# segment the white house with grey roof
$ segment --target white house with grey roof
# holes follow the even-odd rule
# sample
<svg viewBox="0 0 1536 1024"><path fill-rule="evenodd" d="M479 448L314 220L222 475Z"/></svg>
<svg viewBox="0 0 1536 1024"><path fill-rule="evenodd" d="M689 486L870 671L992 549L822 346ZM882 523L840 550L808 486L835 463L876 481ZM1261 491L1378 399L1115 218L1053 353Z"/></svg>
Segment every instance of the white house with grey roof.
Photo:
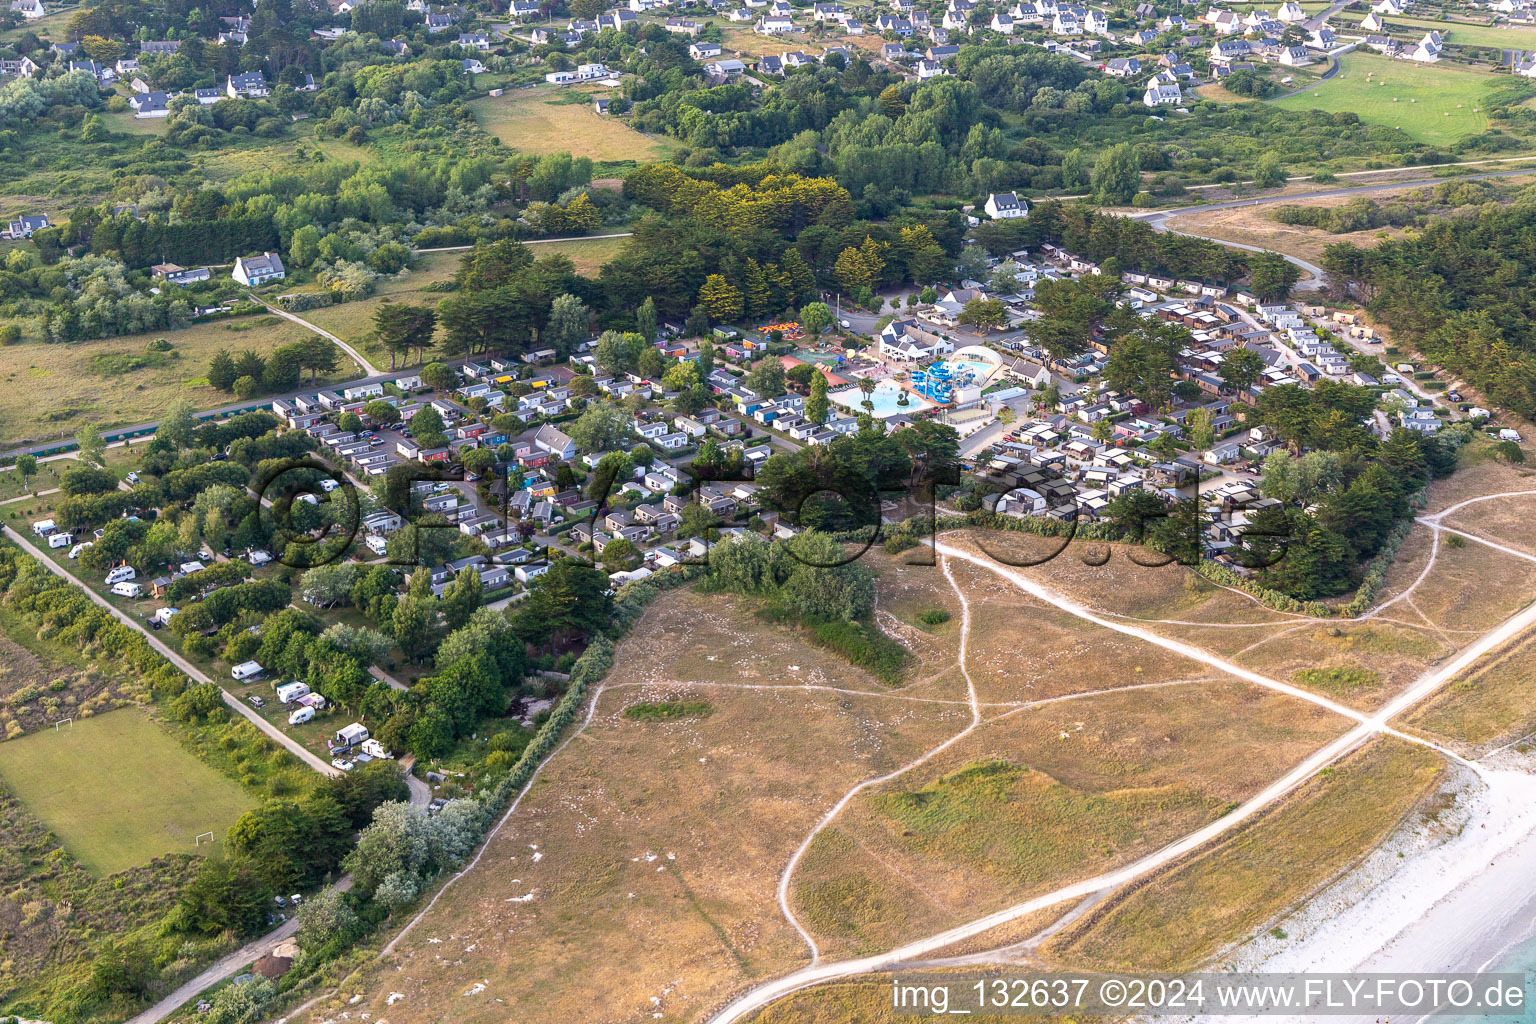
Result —
<svg viewBox="0 0 1536 1024"><path fill-rule="evenodd" d="M234 280L249 287L254 287L275 280L283 280L287 274L279 254L266 252L259 256L237 258L232 275Z"/></svg>

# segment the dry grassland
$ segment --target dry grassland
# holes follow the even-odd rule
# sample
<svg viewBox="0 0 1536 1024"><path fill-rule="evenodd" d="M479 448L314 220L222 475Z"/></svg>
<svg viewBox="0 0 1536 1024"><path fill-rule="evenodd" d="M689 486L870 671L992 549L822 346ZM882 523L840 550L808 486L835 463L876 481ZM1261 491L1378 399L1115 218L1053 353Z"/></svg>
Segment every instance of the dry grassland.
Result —
<svg viewBox="0 0 1536 1024"><path fill-rule="evenodd" d="M1208 963L1323 887L1381 842L1431 792L1442 770L1442 759L1426 749L1383 737L1302 787L1287 800L1224 839L1119 893L1046 944L1046 952L1068 969L1185 970Z"/></svg>
<svg viewBox="0 0 1536 1024"><path fill-rule="evenodd" d="M679 593L659 600L621 648L591 725L550 763L520 808L491 842L475 874L447 892L386 963L363 981L371 1011L395 1024L418 1022L591 1021L694 1018L734 990L805 962L806 948L781 915L774 898L780 870L826 809L861 779L887 772L963 727L970 715L964 707L884 696L875 680L800 643L790 631L762 625L726 598ZM708 701L708 716L660 722L628 719L622 709L642 700ZM796 686L798 679L871 691L870 695L789 689L758 691L691 685L685 682Z"/></svg>
<svg viewBox="0 0 1536 1024"><path fill-rule="evenodd" d="M1482 748L1531 734L1533 727L1533 711L1536 705L1536 640L1528 637L1487 655L1473 673L1453 683L1433 698L1410 711L1403 720L1414 728L1461 746Z"/></svg>
<svg viewBox="0 0 1536 1024"><path fill-rule="evenodd" d="M1298 684L1329 698L1363 711L1373 711L1410 684L1431 666L1455 651L1453 645L1427 626L1419 629L1377 619L1359 621L1343 620L1310 623L1266 641L1232 659L1235 663L1276 680ZM1404 622L1415 618L1404 608Z"/></svg>
<svg viewBox="0 0 1536 1024"><path fill-rule="evenodd" d="M1206 823L1259 789L1346 728L1347 721L1315 706L1237 681L1213 682L1107 694L1028 709L991 721L920 768L855 798L837 822L817 839L796 877L796 904L828 956L869 952L963 922L1135 859Z"/></svg>

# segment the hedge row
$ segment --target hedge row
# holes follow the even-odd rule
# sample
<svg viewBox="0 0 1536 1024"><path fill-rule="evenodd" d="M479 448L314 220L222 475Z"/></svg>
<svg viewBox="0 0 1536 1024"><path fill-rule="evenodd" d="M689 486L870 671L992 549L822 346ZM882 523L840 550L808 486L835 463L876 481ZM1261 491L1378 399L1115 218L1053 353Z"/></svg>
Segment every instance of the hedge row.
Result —
<svg viewBox="0 0 1536 1024"><path fill-rule="evenodd" d="M331 306L335 300L331 293L291 293L278 296L277 304L286 311L296 313Z"/></svg>
<svg viewBox="0 0 1536 1024"><path fill-rule="evenodd" d="M615 645L638 620L645 607L664 591L686 584L694 577L690 570L652 576L626 585L620 589L614 603L613 616L608 635L597 635L573 665L567 690L506 777L481 797L485 827L489 827L504 806L527 785L542 762L557 746L565 730L579 715L590 687L604 678L612 666Z"/></svg>

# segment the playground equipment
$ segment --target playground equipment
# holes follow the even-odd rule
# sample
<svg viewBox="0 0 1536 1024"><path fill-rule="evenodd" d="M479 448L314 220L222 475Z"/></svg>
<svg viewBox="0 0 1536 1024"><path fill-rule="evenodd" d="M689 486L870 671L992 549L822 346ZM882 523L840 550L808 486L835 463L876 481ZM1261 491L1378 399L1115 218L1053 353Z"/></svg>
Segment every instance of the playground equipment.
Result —
<svg viewBox="0 0 1536 1024"><path fill-rule="evenodd" d="M787 322L762 325L757 328L760 333L766 335L778 330L785 340L796 340L804 337L804 330L798 322Z"/></svg>

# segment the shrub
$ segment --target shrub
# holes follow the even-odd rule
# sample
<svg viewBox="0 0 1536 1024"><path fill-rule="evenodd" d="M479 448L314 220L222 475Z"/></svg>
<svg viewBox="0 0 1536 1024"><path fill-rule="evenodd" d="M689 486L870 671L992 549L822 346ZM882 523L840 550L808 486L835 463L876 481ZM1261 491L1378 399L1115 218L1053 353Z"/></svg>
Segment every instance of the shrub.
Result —
<svg viewBox="0 0 1536 1024"><path fill-rule="evenodd" d="M670 701L645 701L629 705L623 711L624 717L639 721L665 721L707 717L713 713L713 707L709 702L701 700L684 701L680 700Z"/></svg>

